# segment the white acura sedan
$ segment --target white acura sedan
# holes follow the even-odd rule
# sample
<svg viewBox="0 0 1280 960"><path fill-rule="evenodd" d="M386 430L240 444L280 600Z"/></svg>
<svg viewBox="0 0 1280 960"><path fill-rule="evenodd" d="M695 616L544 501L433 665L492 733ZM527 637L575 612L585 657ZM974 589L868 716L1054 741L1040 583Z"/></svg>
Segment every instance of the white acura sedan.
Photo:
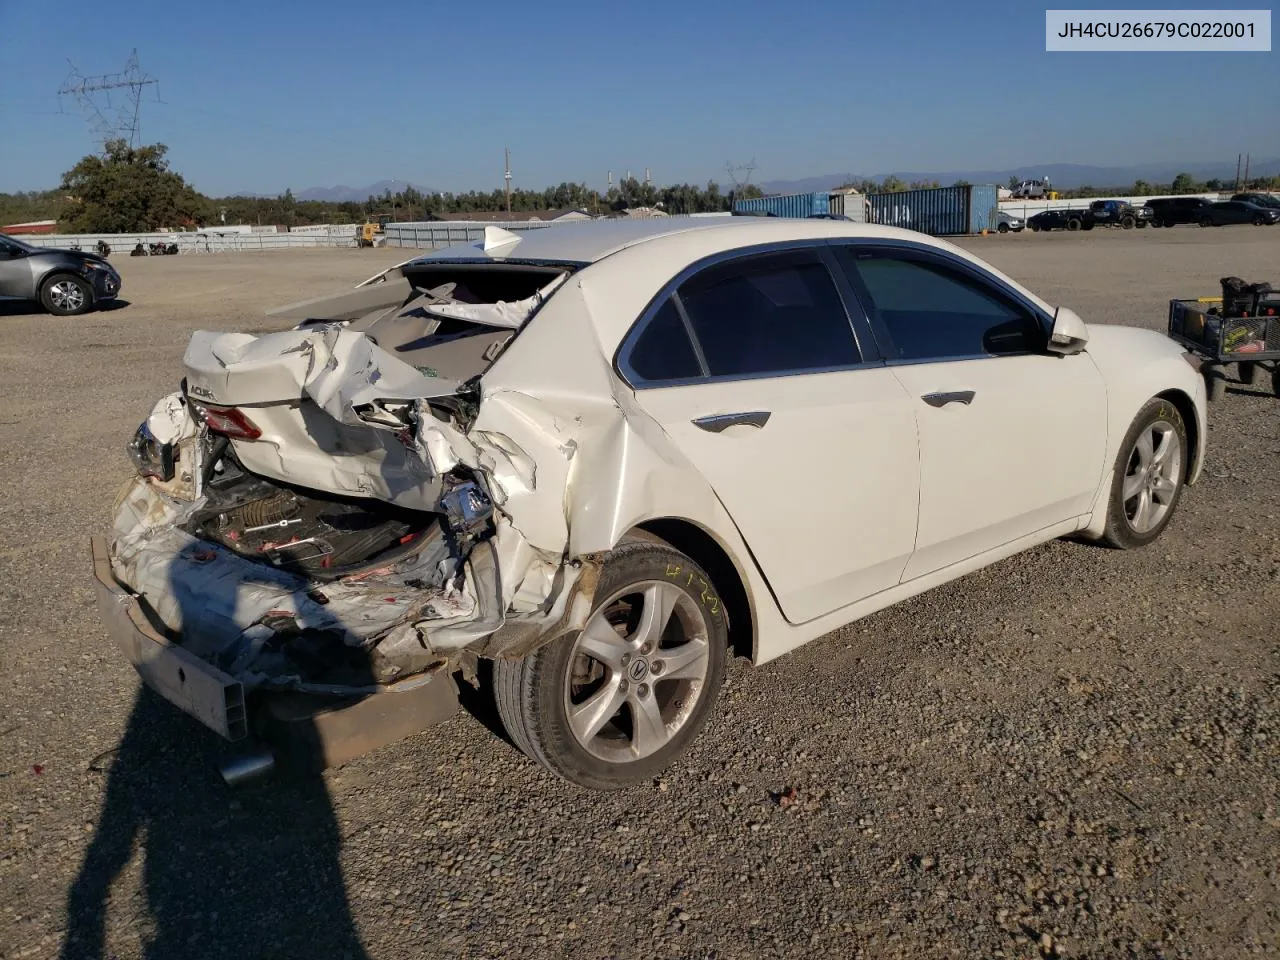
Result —
<svg viewBox="0 0 1280 960"><path fill-rule="evenodd" d="M953 245L918 233L835 221L709 217L554 226L516 234L489 227L483 241L413 259L343 294L275 311L295 328L268 335L195 333L180 389L158 402L129 445L138 470L119 495L110 535L93 543L103 615L112 636L151 687L225 737L253 746L227 778L266 769L291 750L328 765L418 730L457 710L457 678L476 683L488 661L499 712L515 745L557 774L585 787L615 788L656 774L684 750L712 712L731 650L761 664L849 622L1050 539L1073 535L1128 549L1160 536L1203 461L1206 396L1194 363L1172 340L1148 330L1086 323Z"/></svg>

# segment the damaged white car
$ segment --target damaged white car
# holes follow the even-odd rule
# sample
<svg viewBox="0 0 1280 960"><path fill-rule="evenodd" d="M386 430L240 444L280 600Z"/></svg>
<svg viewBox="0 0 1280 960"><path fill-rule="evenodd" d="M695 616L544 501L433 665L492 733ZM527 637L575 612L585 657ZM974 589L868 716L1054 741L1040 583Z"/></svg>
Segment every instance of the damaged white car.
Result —
<svg viewBox="0 0 1280 960"><path fill-rule="evenodd" d="M284 754L329 766L455 713L459 688L489 667L498 710L515 745L559 775L588 788L615 788L655 774L682 753L713 711L730 651L761 664L852 620L1052 538L1074 535L1132 548L1157 538L1200 469L1206 433L1204 383L1182 349L1156 332L1106 325L1091 328L955 246L915 232L832 221L730 218L562 225L518 235L490 227L483 242L415 258L343 294L275 311L296 328L268 335L195 333L180 390L159 401L130 444L137 471L118 496L110 536L93 541L103 620L148 685L222 735L253 747L224 771L229 780L267 769Z"/></svg>

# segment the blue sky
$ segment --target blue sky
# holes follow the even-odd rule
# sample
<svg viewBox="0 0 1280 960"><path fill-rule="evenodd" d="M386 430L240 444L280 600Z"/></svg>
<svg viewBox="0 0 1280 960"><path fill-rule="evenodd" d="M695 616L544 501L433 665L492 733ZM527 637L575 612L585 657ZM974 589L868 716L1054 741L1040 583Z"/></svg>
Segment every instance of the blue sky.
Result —
<svg viewBox="0 0 1280 960"><path fill-rule="evenodd" d="M199 3L141 0L111 5L0 0L0 191L47 188L94 145L87 124L70 100L61 115L56 91L74 63L85 75L120 71L135 46L144 69L161 81L142 101L142 141L168 143L173 166L205 193L268 192L397 178L448 191L500 187L504 146L511 147L514 185L538 188L568 179L603 186L606 173L651 170L657 182L726 180L725 163L757 160L756 182L832 173L1001 168L1054 162L1106 165L1280 155L1280 54L1049 54L1044 51L1044 6L1025 2L778 2L695 0L613 4L606 2L417 2Z"/></svg>

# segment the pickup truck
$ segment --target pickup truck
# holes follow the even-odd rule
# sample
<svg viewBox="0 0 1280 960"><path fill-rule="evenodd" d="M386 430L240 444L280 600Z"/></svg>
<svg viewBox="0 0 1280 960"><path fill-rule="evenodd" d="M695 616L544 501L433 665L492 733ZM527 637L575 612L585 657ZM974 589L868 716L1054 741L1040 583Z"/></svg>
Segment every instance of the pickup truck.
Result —
<svg viewBox="0 0 1280 960"><path fill-rule="evenodd" d="M1035 215L1028 220L1028 226L1034 231L1064 229L1071 231L1092 229L1096 226L1118 226L1124 229L1147 226L1151 221L1151 213L1145 208L1136 208L1127 202L1114 200L1096 200L1086 208L1064 209L1050 209Z"/></svg>

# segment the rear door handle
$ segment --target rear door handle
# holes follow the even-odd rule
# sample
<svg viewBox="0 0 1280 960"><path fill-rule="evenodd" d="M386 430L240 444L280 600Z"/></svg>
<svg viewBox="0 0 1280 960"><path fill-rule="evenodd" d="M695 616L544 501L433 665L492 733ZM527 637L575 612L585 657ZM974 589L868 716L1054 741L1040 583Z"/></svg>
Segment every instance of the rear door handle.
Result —
<svg viewBox="0 0 1280 960"><path fill-rule="evenodd" d="M727 414L705 416L692 420L694 425L706 431L718 433L732 426L744 425L763 428L772 416L770 411L752 411Z"/></svg>
<svg viewBox="0 0 1280 960"><path fill-rule="evenodd" d="M930 405L939 408L951 403L956 402L967 405L971 403L975 396L975 391L968 391L942 392L923 395L921 399Z"/></svg>

